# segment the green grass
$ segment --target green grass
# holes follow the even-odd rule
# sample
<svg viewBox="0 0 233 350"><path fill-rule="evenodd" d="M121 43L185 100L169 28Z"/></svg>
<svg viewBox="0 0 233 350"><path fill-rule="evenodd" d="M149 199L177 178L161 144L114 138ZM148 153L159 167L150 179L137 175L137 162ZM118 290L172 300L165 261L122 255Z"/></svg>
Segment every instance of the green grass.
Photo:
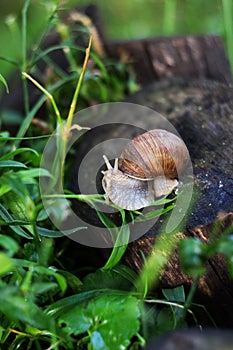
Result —
<svg viewBox="0 0 233 350"><path fill-rule="evenodd" d="M34 35L31 31L34 4L26 0L21 10L22 23L15 22L14 34L19 38L16 55L8 53L6 45L4 53L9 61L14 61L24 83L24 113L21 122L7 110L5 124L10 119L15 120L16 136L12 135L7 129L2 128L0 135L0 248L0 346L2 350L31 349L53 349L57 350L90 349L95 350L109 348L116 350L122 348L134 350L148 343L151 339L171 330L187 326L187 315L191 316L193 325L200 326L192 309L192 303L199 280L205 272L207 261L217 253L225 254L230 273L233 277L233 244L231 235L232 227L218 238L219 226L213 232L209 244L191 238L179 243L179 234L172 232L158 235L157 242L150 257L145 260L145 265L140 275L122 263L122 257L128 245L129 227L126 223L126 214L124 210L118 210L123 224L117 228L104 213L98 210L98 205L104 202L103 195L77 195L65 190L63 195L55 192L53 196L60 200L60 207L56 208L56 215L60 216L64 214L63 200L75 198L96 208L98 216L109 232L117 237L116 243L108 259L100 258L99 253L91 253L82 246L77 245L55 227L44 208L39 185L39 176L48 179L48 184L52 189L57 182L66 189L67 184L65 180L68 176L75 156L71 151L70 158L65 160L67 141L74 112L96 102L118 101L123 98L125 93L135 89L134 77L123 64L102 59L92 52L86 51L86 59L80 58L84 48L75 48L72 41L61 43L60 49L67 48L67 57L71 70L67 73L48 60L47 52L41 51L40 46L42 35L63 25L56 12L56 1L51 9L47 7L45 19L36 42L30 43ZM183 271L194 277L194 282L189 292L185 294L183 286L170 290L155 290L163 269L177 244L179 248ZM63 176L57 179L51 176L48 170L40 168L43 150L48 139L57 129L57 151L50 168L62 169ZM156 217L162 213L161 204L167 204L165 211L173 209L174 203L170 200L164 199L155 204L147 214L130 213L131 220L142 221ZM172 1L170 6L164 7L163 30L169 34L175 28L171 21L175 16L178 3ZM31 122L44 102L46 101L47 118L45 123L46 135L43 128L33 126ZM43 93L34 106L28 106L28 90L31 83ZM41 79L37 64L39 57L43 57L52 72ZM5 73L1 72L0 81L4 90L8 89ZM230 21L226 10L230 3L224 2L225 23ZM93 83L99 87L98 94L93 94ZM64 90L68 98L62 104L60 96L64 96ZM91 66L86 64L90 55L92 62ZM85 233L85 227L77 227L81 230ZM86 35L87 47L90 38ZM210 321L215 324L209 314ZM51 46L50 50L58 49ZM127 1L125 7L130 6Z"/></svg>

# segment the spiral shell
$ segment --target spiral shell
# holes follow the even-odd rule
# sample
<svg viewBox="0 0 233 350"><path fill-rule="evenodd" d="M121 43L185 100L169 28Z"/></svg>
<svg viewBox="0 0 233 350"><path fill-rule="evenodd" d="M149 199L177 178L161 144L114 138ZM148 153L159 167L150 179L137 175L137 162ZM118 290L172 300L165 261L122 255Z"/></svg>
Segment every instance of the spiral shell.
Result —
<svg viewBox="0 0 233 350"><path fill-rule="evenodd" d="M178 178L178 174L182 172L186 166L189 158L189 153L185 144L178 136L165 130L159 129L154 129L136 137L126 146L119 159L119 169L126 174L131 177L142 180L149 180L161 175L167 178L172 179Z"/></svg>

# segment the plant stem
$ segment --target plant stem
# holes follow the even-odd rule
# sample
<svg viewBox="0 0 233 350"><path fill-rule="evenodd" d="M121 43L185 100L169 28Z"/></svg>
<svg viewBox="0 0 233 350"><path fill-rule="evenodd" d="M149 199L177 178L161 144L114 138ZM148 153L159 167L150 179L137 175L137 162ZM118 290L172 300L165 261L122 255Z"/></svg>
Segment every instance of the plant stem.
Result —
<svg viewBox="0 0 233 350"><path fill-rule="evenodd" d="M92 38L90 37L89 43L87 48L86 49L86 53L85 57L80 76L77 83L76 87L70 107L65 127L65 131L64 133L62 128L60 133L61 137L60 151L61 157L60 161L61 169L60 185L60 189L62 189L62 185L64 181L64 167L67 148L67 143L69 138L71 126L72 126L73 116L76 108L78 97L86 70L88 61L90 54L91 44Z"/></svg>
<svg viewBox="0 0 233 350"><path fill-rule="evenodd" d="M46 99L46 95L42 95L35 104L23 121L21 125L17 134L16 138L13 139L17 140L15 142L15 146L18 147L20 142L23 138L27 131L30 125L33 118L36 114L40 107L42 106ZM64 81L59 81L50 87L50 93L56 90L61 87L64 83ZM67 78L66 80L65 78L65 82L69 82L71 78Z"/></svg>
<svg viewBox="0 0 233 350"><path fill-rule="evenodd" d="M194 279L193 283L192 284L188 295L186 301L184 305L183 313L183 317L185 317L186 314L188 309L189 309L192 303L193 298L198 286L200 279L200 275L197 275Z"/></svg>
<svg viewBox="0 0 233 350"><path fill-rule="evenodd" d="M26 71L27 65L27 13L30 2L30 0L26 0L22 11L22 71ZM29 111L29 101L28 88L27 81L24 77L23 80L23 84L24 98L24 102L25 114L27 115Z"/></svg>
<svg viewBox="0 0 233 350"><path fill-rule="evenodd" d="M62 126L62 121L59 110L53 97L46 89L33 78L28 74L26 72L22 72L22 75L26 78L28 79L44 93L49 99L50 100L56 115L58 123Z"/></svg>
<svg viewBox="0 0 233 350"><path fill-rule="evenodd" d="M81 87L85 73L87 67L88 59L89 61L90 51L91 47L92 37L90 37L88 47L86 48L86 52L84 61L79 79L73 97L67 119L66 126L66 136L68 139L70 131L70 130L72 123L74 113L76 108L78 97Z"/></svg>

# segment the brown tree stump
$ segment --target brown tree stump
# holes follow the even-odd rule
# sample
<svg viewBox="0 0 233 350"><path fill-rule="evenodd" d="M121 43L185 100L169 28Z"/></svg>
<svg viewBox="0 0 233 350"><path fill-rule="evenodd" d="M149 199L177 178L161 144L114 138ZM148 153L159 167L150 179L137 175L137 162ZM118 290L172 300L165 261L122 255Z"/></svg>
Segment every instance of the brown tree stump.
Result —
<svg viewBox="0 0 233 350"><path fill-rule="evenodd" d="M138 82L143 85L159 80L176 76L190 78L206 78L229 83L231 79L229 63L226 57L224 48L220 37L211 35L195 36L190 35L188 36L164 37L159 37L148 39L109 43L106 47L106 50L110 56L122 61L127 62L131 65L137 77Z"/></svg>
<svg viewBox="0 0 233 350"><path fill-rule="evenodd" d="M149 343L145 350L152 350L156 349L163 350L185 350L189 349L196 350L231 350L233 341L233 333L229 330L217 330L209 329L202 331L195 329L189 329L183 330L176 331L166 334L158 339L153 341Z"/></svg>
<svg viewBox="0 0 233 350"><path fill-rule="evenodd" d="M220 38L213 36L189 37L162 38L110 44L107 48L111 55L122 60L127 60L134 70L138 81L143 86L142 90L127 99L127 101L150 107L162 114L174 125L184 140L189 150L194 168L195 186L200 194L199 198L187 221L182 238L195 236L207 243L215 224L220 225L219 233L223 232L226 228L233 227L233 137L232 129L233 121L233 91L229 66ZM203 303L219 327L233 327L233 289L232 280L229 276L224 258L219 254L208 262L207 271L200 281L195 301ZM130 244L124 257L124 262L138 272L143 268L143 261L141 251L147 256L155 243L159 229L155 226L149 233L138 240ZM160 280L160 286L164 288L177 286L182 284L188 287L192 284L192 278L181 271L177 251L175 251L165 269ZM151 124L151 120L144 120L146 129ZM201 318L204 323L209 323L202 313Z"/></svg>

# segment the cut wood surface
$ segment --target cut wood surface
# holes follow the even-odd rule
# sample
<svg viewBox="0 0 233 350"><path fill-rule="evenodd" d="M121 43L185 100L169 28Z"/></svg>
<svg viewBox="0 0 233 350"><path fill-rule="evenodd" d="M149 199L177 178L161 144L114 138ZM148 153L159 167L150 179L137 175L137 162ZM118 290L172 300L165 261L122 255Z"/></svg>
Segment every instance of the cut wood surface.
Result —
<svg viewBox="0 0 233 350"><path fill-rule="evenodd" d="M208 35L198 36L187 36L159 37L148 39L109 43L106 48L109 55L131 64L137 77L139 83L143 85L153 82L156 80L176 76L191 78L204 78L212 79L224 82L231 82L230 68L221 39L217 36Z"/></svg>

